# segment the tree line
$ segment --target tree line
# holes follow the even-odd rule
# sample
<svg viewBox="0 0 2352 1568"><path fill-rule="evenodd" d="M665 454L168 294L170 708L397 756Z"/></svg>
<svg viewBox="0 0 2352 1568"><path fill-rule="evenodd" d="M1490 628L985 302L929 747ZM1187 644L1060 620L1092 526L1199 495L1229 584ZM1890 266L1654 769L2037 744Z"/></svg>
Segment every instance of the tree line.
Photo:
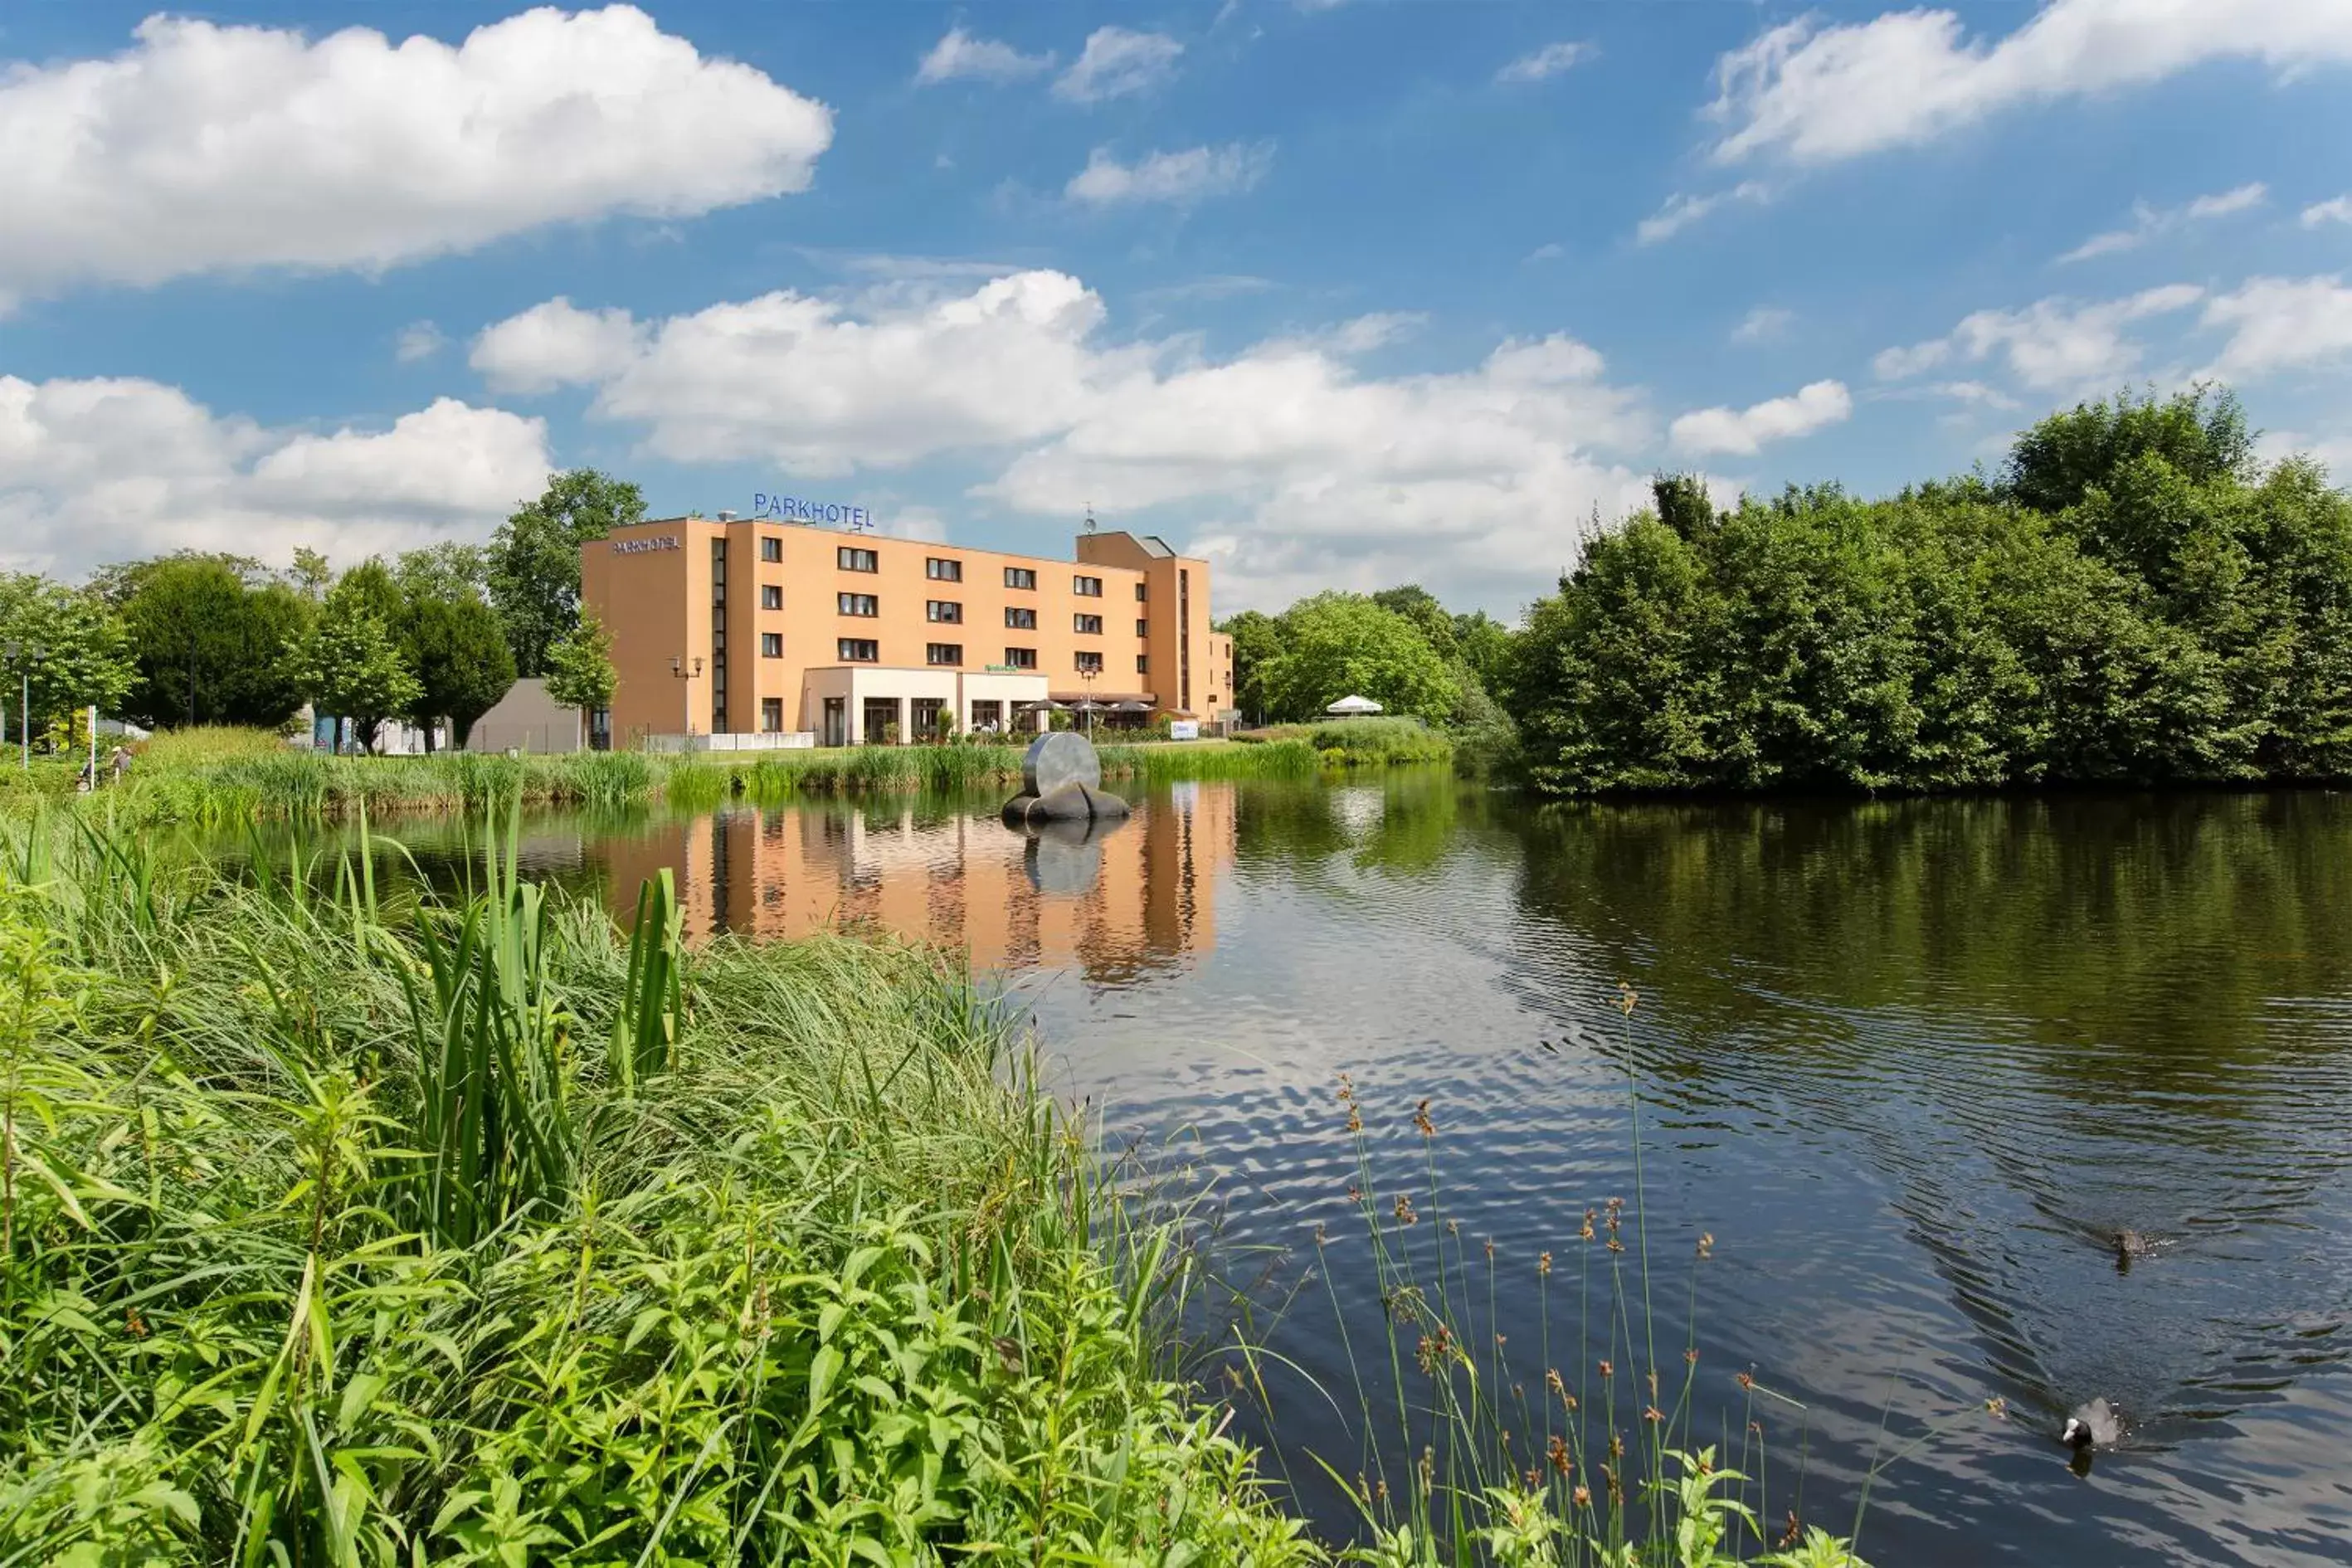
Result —
<svg viewBox="0 0 2352 1568"><path fill-rule="evenodd" d="M1482 611L1451 614L1425 587L1410 584L1365 595L1329 591L1299 600L1279 614L1244 610L1218 625L1234 641L1235 703L1248 721L1262 723L1306 721L1320 717L1331 702L1353 694L1380 702L1386 710L1462 731L1503 721L1491 694L1507 677L1513 637L1508 628Z"/></svg>
<svg viewBox="0 0 2352 1568"><path fill-rule="evenodd" d="M2200 387L2165 398L2126 394L2053 415L2020 435L1998 471L1916 485L1873 501L1820 484L1717 510L1694 478L1660 478L1649 509L1589 542L1576 569L1529 611L1502 689L1517 720L1526 776L1545 792L1815 790L1921 792L2039 784L2302 781L2352 776L2352 500L2307 458L2261 463L2242 408L2226 390Z"/></svg>
<svg viewBox="0 0 2352 1568"><path fill-rule="evenodd" d="M386 722L402 720L420 729L431 747L436 724L446 721L452 744L463 746L472 727L522 676L545 677L555 700L587 710L609 705L614 683L607 635L580 606L579 545L643 518L646 504L636 486L585 468L552 477L543 495L519 507L485 546L451 542L357 563L336 574L322 552L304 548L281 570L237 554L190 552L104 566L78 586L31 574L0 575L0 664L12 731L29 714L36 735L61 735L90 704L151 729L210 723L285 729L305 704L351 721L355 740L373 751Z"/></svg>

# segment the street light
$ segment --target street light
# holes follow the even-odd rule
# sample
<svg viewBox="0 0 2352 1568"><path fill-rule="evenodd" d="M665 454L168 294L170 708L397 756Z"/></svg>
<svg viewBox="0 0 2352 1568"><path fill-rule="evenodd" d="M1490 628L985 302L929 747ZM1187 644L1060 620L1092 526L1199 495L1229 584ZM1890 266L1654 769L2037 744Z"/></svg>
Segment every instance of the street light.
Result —
<svg viewBox="0 0 2352 1568"><path fill-rule="evenodd" d="M1092 688L1100 672L1097 667L1082 667L1078 672L1086 685L1087 693L1086 703L1086 713L1087 732L1090 739L1094 728L1095 708L1091 695Z"/></svg>
<svg viewBox="0 0 2352 1568"><path fill-rule="evenodd" d="M688 661L675 656L671 660L672 675L687 684L683 685L685 731L681 747L681 754L690 750L690 741L693 731L693 709L690 681L700 677L705 662L699 655L690 660L691 668L688 668Z"/></svg>
<svg viewBox="0 0 2352 1568"><path fill-rule="evenodd" d="M12 639L4 646L7 661L18 668L20 675L20 699L21 768L29 773L29 662L43 658L47 648L40 643L28 645ZM5 725L0 723L0 743L5 743ZM29 659L20 659L20 655L29 655Z"/></svg>

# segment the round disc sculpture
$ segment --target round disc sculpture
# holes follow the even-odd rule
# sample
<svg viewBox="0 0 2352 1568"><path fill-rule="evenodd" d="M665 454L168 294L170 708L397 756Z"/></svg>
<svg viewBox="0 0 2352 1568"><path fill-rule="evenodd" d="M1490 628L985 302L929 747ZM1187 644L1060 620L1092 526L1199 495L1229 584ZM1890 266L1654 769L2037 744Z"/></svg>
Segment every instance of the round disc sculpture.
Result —
<svg viewBox="0 0 2352 1568"><path fill-rule="evenodd" d="M1126 801L1100 790L1100 763L1092 742L1078 734L1062 731L1038 736L1029 746L1024 759L1024 789L1005 805L1003 815L1008 823L1021 826L1042 822L1088 820L1124 816L1129 809Z"/></svg>

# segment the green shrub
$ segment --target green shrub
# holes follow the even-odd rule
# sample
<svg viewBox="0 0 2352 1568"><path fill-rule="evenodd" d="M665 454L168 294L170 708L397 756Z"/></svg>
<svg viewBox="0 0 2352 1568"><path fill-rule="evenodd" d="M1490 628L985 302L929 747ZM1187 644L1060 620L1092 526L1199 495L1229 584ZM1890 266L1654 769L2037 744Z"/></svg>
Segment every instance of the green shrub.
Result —
<svg viewBox="0 0 2352 1568"><path fill-rule="evenodd" d="M632 935L516 878L511 837L464 903L381 900L362 847L325 886L301 862L236 883L201 865L167 868L135 837L0 824L0 1082L14 1130L0 1254L0 1561L74 1563L962 1563L1009 1542L1054 1560L1287 1563L1317 1555L1265 1495L1215 1411L1166 1374L1159 1352L1188 1275L1166 1232L1139 1225L1018 1056L1013 1022L923 950L834 938L761 948L724 939L688 951L662 883Z"/></svg>

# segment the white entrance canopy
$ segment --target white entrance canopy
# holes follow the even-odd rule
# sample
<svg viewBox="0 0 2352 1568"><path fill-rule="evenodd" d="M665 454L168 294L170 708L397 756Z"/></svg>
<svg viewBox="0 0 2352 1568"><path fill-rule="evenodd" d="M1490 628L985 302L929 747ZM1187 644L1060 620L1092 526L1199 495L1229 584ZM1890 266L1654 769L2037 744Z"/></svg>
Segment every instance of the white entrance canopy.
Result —
<svg viewBox="0 0 2352 1568"><path fill-rule="evenodd" d="M1358 716L1378 714L1383 711L1382 705L1360 695L1350 694L1331 704L1326 710L1328 714L1345 716Z"/></svg>

